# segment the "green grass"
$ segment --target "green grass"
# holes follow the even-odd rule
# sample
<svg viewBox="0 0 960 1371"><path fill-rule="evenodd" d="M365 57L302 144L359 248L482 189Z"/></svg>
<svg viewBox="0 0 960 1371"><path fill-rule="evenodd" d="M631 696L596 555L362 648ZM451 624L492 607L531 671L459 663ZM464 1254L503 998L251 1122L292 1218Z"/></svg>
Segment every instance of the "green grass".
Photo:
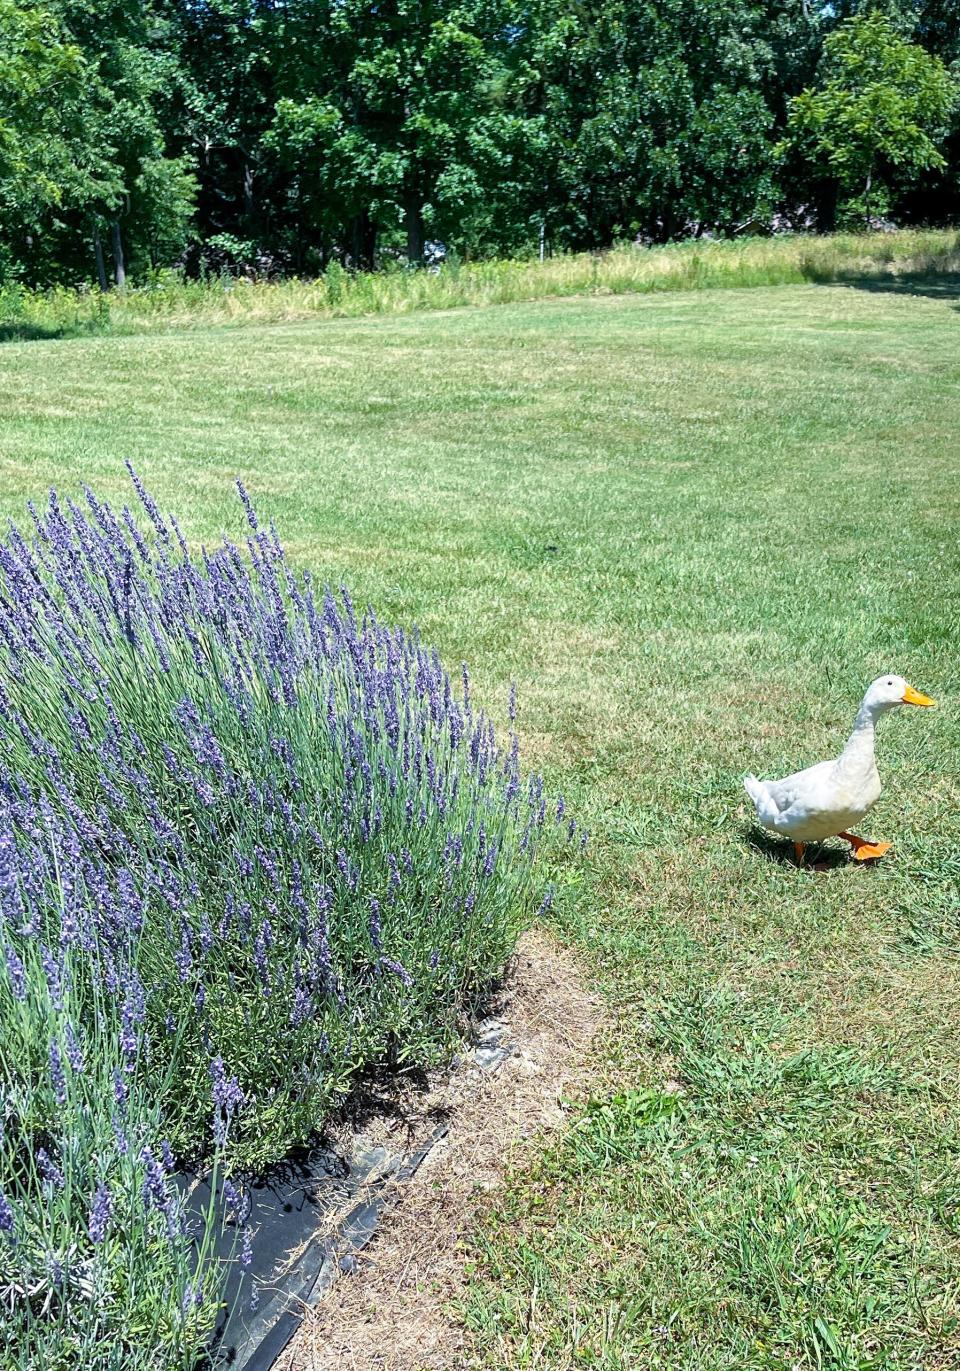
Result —
<svg viewBox="0 0 960 1371"><path fill-rule="evenodd" d="M518 1172L477 1236L476 1274L467 1315L482 1366L883 1371L955 1367L960 1359L960 1013L959 560L960 296L946 284L907 290L864 281L864 288L812 286L559 301L374 319L11 345L0 350L0 506L11 513L53 481L66 493L83 480L119 496L127 456L191 530L241 532L228 481L239 474L283 531L291 557L352 588L391 621L417 621L450 662L470 661L479 698L496 703L516 676L525 761L542 764L595 834L584 864L566 873L557 919L585 951L609 997L618 1032L602 1051L591 1105L559 1144ZM747 768L769 775L830 754L845 736L864 685L882 670L895 670L942 701L938 711L902 711L880 726L880 769L887 785L868 830L896 847L876 868L797 869L753 833L739 782Z"/></svg>
<svg viewBox="0 0 960 1371"><path fill-rule="evenodd" d="M927 279L933 274L960 273L960 234L954 229L903 229L895 232L822 236L799 235L719 241L700 240L654 248L622 246L601 254L569 254L545 260L492 260L463 264L451 260L438 271L409 272L397 266L374 273L349 274L334 262L321 278L274 281L225 278L186 280L174 272L160 273L146 285L108 292L60 287L35 292L14 284L0 287L0 340L151 332L185 328L401 313L581 295L651 293L665 291L859 280Z"/></svg>

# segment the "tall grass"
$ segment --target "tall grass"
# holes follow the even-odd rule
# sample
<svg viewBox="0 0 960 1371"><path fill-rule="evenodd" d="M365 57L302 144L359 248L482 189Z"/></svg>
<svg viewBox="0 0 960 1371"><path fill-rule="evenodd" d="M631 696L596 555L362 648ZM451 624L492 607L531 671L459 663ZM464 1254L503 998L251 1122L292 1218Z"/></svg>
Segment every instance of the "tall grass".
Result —
<svg viewBox="0 0 960 1371"><path fill-rule="evenodd" d="M624 246L599 255L566 255L539 261L494 260L467 264L449 262L435 272L395 269L372 273L348 273L336 263L315 280L253 281L231 278L189 281L172 272L158 275L149 285L106 293L95 290L58 288L36 292L13 284L0 289L0 336L20 338L98 333L131 333L172 328L398 313L597 293L621 294L905 277L960 272L960 231L951 229L823 236L800 235L727 241L703 241L656 248Z"/></svg>
<svg viewBox="0 0 960 1371"><path fill-rule="evenodd" d="M534 894L535 852L545 827L576 837L560 799L549 813L540 779L521 777L516 735L503 747L472 700L466 668L455 684L419 638L356 615L348 593L320 592L288 566L275 531L263 528L241 487L251 531L244 552L229 543L197 557L134 476L143 523L87 494L84 507L52 497L28 538L14 527L0 546L0 1082L5 1114L0 1147L0 1346L21 1369L99 1365L142 1371L190 1365L212 1319L219 1270L208 1254L211 1226L230 1217L209 1212L199 1235L186 1223L166 1174L179 1156L233 1169L274 1161L320 1124L358 1070L375 1061L432 1062L450 1046L467 1000L503 969ZM101 1339L117 1350L115 1361L95 1361Z"/></svg>

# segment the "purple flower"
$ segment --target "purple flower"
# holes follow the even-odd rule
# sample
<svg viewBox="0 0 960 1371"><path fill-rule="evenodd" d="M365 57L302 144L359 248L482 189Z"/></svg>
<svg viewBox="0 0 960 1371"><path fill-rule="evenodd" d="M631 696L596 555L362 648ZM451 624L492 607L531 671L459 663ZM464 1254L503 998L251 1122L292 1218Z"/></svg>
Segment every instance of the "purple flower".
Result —
<svg viewBox="0 0 960 1371"><path fill-rule="evenodd" d="M81 1045L72 1026L68 1021L65 1027L65 1046L67 1059L74 1073L81 1074L84 1069L84 1060Z"/></svg>
<svg viewBox="0 0 960 1371"><path fill-rule="evenodd" d="M121 1074L118 1069L114 1069L113 1076L113 1083L115 1100L121 1109L125 1108L128 1096L126 1087Z"/></svg>
<svg viewBox="0 0 960 1371"><path fill-rule="evenodd" d="M224 1180L223 1191L224 1197L232 1212L234 1222L238 1225L244 1225L251 1212L252 1204L248 1193L241 1193L230 1179Z"/></svg>
<svg viewBox="0 0 960 1371"><path fill-rule="evenodd" d="M256 514L249 496L242 482L238 478L236 481L236 487L245 511L250 527L255 533L258 531L259 525Z"/></svg>
<svg viewBox="0 0 960 1371"><path fill-rule="evenodd" d="M13 947L8 944L5 947L5 959L13 993L16 999L20 1001L26 1000L27 986L25 971L22 961Z"/></svg>
<svg viewBox="0 0 960 1371"><path fill-rule="evenodd" d="M253 1252L252 1247L252 1232L249 1226L244 1228L242 1246L240 1257L240 1263L243 1268L248 1268L252 1261Z"/></svg>
<svg viewBox="0 0 960 1371"><path fill-rule="evenodd" d="M370 897L369 933L374 949L379 952L382 941L382 925L380 905L377 897Z"/></svg>
<svg viewBox="0 0 960 1371"><path fill-rule="evenodd" d="M407 969L398 961L385 957L381 957L380 964L385 969L398 976L407 989L411 988L413 984L413 978Z"/></svg>
<svg viewBox="0 0 960 1371"><path fill-rule="evenodd" d="M65 1183L64 1174L60 1168L49 1156L45 1149L41 1147L37 1151L36 1156L37 1164L44 1179L58 1189L63 1187Z"/></svg>
<svg viewBox="0 0 960 1371"><path fill-rule="evenodd" d="M4 1192L0 1189L0 1232L7 1233L11 1233L14 1228L14 1212Z"/></svg>
<svg viewBox="0 0 960 1371"><path fill-rule="evenodd" d="M91 1240L96 1247L104 1241L113 1214L113 1201L109 1188L101 1182L97 1187L91 1204L88 1219L88 1232Z"/></svg>
<svg viewBox="0 0 960 1371"><path fill-rule="evenodd" d="M144 987L137 974L134 970L129 974L121 1015L121 1026L120 1045L124 1056L125 1070L132 1071L138 1048L137 1028L144 1022L146 1012Z"/></svg>
<svg viewBox="0 0 960 1371"><path fill-rule="evenodd" d="M240 1195L232 1181L228 1178L223 1181L223 1194L228 1206L236 1213L240 1208Z"/></svg>
<svg viewBox="0 0 960 1371"><path fill-rule="evenodd" d="M170 540L170 535L155 503L146 490L141 479L128 460L126 466L140 501L152 522L162 543L169 544Z"/></svg>
<svg viewBox="0 0 960 1371"><path fill-rule="evenodd" d="M227 1079L222 1057L217 1056L210 1063L209 1072L212 1083L212 1098L216 1108L231 1112L244 1103L245 1097L239 1087L236 1076Z"/></svg>
<svg viewBox="0 0 960 1371"><path fill-rule="evenodd" d="M122 1119L115 1114L111 1115L111 1126L116 1142L118 1154L122 1157L128 1156L130 1151L130 1143Z"/></svg>
<svg viewBox="0 0 960 1371"><path fill-rule="evenodd" d="M536 918L542 917L549 911L552 906L554 894L554 889L550 885L545 893L541 904L537 912Z"/></svg>
<svg viewBox="0 0 960 1371"><path fill-rule="evenodd" d="M146 1207L156 1209L166 1214L170 1208L171 1200L167 1187L165 1174L163 1166L154 1156L150 1147L144 1147L141 1152L141 1160L145 1166L145 1174L142 1186L142 1197Z"/></svg>
<svg viewBox="0 0 960 1371"><path fill-rule="evenodd" d="M218 1147L225 1143L230 1121L233 1115L246 1101L236 1077L227 1078L222 1057L218 1056L211 1061L209 1069L212 1085L212 1096L214 1107L214 1138Z"/></svg>
<svg viewBox="0 0 960 1371"><path fill-rule="evenodd" d="M264 919L254 945L254 962L265 995L270 996L270 977L268 961L268 953L273 941L272 929L268 919Z"/></svg>
<svg viewBox="0 0 960 1371"><path fill-rule="evenodd" d="M13 529L0 540L0 753L9 759L0 781L0 908L8 997L29 998L36 956L54 1005L76 1002L83 1017L60 1018L50 1055L50 1080L62 1108L102 1030L96 1014L103 1004L120 1048L112 1121L120 1154L141 1157L145 1137L126 1097L134 1069L162 1070L173 1051L171 1088L187 1088L191 1061L209 1062L214 1141L221 1146L245 1095L216 1052L218 1025L239 1019L238 1075L255 1070L256 1033L286 1024L296 1047L336 1074L362 1058L361 1020L381 1012L376 992L412 990L429 954L436 1002L424 1012L456 1013L469 974L506 940L508 913L524 890L547 809L542 780L522 777L515 729L501 743L488 719L474 710L466 667L460 688L418 636L380 625L374 614L290 571L274 528L262 526L241 483L237 490L249 527L242 549L228 543L196 554L131 471L147 536L127 509L115 513L89 491L80 507L53 496L26 538ZM160 1143L141 1163L150 1207L161 1207L160 1171L173 1162ZM146 695L115 689L133 650ZM34 684L53 674L55 713L35 706ZM276 1099L304 1088L292 1070ZM63 1164L53 1146L36 1173ZM338 1013L343 1026L325 1037L324 1020ZM515 683L507 705L512 724L518 708ZM558 825L568 818L563 797L555 802Z"/></svg>

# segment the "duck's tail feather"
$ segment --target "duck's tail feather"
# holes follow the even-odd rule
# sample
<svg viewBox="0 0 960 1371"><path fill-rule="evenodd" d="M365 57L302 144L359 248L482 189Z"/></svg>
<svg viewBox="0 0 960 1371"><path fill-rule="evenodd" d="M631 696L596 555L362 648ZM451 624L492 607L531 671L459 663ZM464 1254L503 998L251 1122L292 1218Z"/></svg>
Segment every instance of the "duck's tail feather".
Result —
<svg viewBox="0 0 960 1371"><path fill-rule="evenodd" d="M766 783L762 782L752 775L744 777L744 788L754 805L758 819L765 826L772 829L777 829L778 806Z"/></svg>

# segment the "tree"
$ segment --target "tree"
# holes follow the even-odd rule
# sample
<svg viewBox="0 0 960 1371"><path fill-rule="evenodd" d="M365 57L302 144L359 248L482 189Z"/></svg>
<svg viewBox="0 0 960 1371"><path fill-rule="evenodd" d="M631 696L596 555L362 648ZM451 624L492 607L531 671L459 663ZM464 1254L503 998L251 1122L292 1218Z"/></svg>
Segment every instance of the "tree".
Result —
<svg viewBox="0 0 960 1371"><path fill-rule="evenodd" d="M799 94L790 103L785 147L799 155L813 171L830 177L847 193L861 192L864 218L869 222L877 178L894 169L906 176L946 165L941 149L957 99L957 84L939 57L902 38L885 15L875 12L847 19L825 40L822 83Z"/></svg>
<svg viewBox="0 0 960 1371"><path fill-rule="evenodd" d="M370 265L378 237L400 229L407 261L420 263L428 233L454 243L463 237L496 176L505 170L506 149L515 136L514 119L497 105L496 93L509 49L513 9L507 0L387 0L372 7L367 0L312 0L289 8L278 29L278 83L281 93L268 142L291 172L300 201L324 240L334 236L337 208L348 227L345 246L353 264Z"/></svg>
<svg viewBox="0 0 960 1371"><path fill-rule="evenodd" d="M555 244L581 248L603 247L619 235L662 240L707 231L728 231L770 209L774 196L775 89L778 83L778 61L793 49L806 50L805 42L785 42L785 34L808 24L800 0L772 6L765 0L595 0L574 6L557 0L535 14L523 38L523 61L516 65L512 98L527 115L539 114L548 146L532 183Z"/></svg>
<svg viewBox="0 0 960 1371"><path fill-rule="evenodd" d="M167 156L155 99L165 76L165 55L154 21L137 0L47 0L46 6L0 0L0 276L23 276L34 281L90 276L93 270L102 288L108 284L107 258L111 256L114 280L121 285L132 262L136 269L168 259L182 248L193 206L193 179L181 159Z"/></svg>
<svg viewBox="0 0 960 1371"><path fill-rule="evenodd" d="M57 16L47 8L0 0L0 274L9 273L18 257L49 216L82 194L84 178L76 157L83 138L82 96L87 72L81 50L69 38Z"/></svg>
<svg viewBox="0 0 960 1371"><path fill-rule="evenodd" d="M286 10L296 17L308 9L307 0L293 0L283 7L269 0L152 0L155 11L162 17L171 71L158 105L170 152L178 152L197 179L198 260L209 265L260 271L284 270L293 264L296 207L289 198L289 176L265 141L281 91L281 71L293 67L314 73L322 59L309 34L285 34Z"/></svg>

